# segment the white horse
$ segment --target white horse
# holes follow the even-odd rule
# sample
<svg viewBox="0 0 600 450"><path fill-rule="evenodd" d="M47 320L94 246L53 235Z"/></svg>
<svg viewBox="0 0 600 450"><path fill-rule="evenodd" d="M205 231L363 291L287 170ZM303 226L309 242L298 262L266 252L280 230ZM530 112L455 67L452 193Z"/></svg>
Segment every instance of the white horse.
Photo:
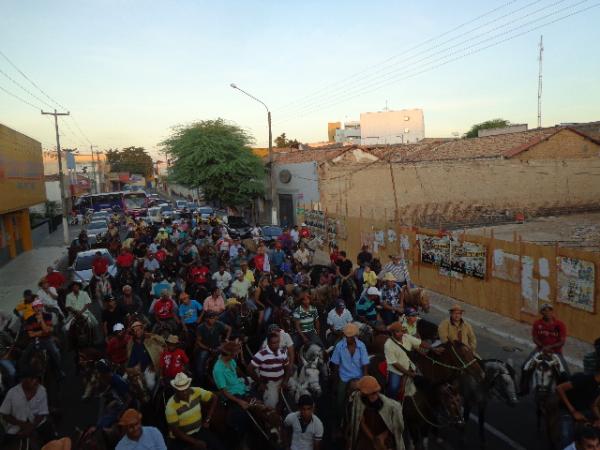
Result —
<svg viewBox="0 0 600 450"><path fill-rule="evenodd" d="M299 353L299 357L301 364L300 369L293 374L288 383L289 390L297 402L301 395L308 394L313 396L313 398L318 398L322 395L321 380L328 378L328 368L325 362L324 352L322 348L316 344L312 344L307 347L303 347Z"/></svg>

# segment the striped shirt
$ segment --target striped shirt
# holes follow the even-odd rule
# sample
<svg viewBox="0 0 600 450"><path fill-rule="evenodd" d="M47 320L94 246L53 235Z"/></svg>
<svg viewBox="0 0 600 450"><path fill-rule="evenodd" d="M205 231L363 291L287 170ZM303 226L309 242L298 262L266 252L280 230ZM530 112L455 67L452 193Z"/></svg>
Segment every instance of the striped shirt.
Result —
<svg viewBox="0 0 600 450"><path fill-rule="evenodd" d="M379 272L378 277L379 279L383 279L384 275L389 272L395 276L397 282L404 283L404 282L409 283L410 279L407 266L405 260L401 259L398 265L393 263L394 262L389 262L383 266L382 270Z"/></svg>
<svg viewBox="0 0 600 450"><path fill-rule="evenodd" d="M252 359L251 363L258 371L260 377L267 382L270 381L279 381L285 376L285 369L288 364L287 348L279 348L275 353L267 346L256 353Z"/></svg>
<svg viewBox="0 0 600 450"><path fill-rule="evenodd" d="M200 430L202 426L202 419L201 402L206 402L211 400L214 394L201 388L191 387L192 391L187 401L178 401L174 396L170 398L166 405L165 412L167 423L171 426L175 426L181 430L185 434L190 435Z"/></svg>
<svg viewBox="0 0 600 450"><path fill-rule="evenodd" d="M318 311L314 306L310 305L307 311L301 304L293 313L293 319L299 322L301 331L306 332L315 331L315 321L318 317Z"/></svg>

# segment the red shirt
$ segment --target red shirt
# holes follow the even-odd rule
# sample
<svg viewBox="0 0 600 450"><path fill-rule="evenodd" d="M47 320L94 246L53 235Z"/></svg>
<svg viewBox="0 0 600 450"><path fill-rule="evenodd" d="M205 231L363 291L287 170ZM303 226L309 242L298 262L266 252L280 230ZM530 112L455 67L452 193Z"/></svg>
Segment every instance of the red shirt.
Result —
<svg viewBox="0 0 600 450"><path fill-rule="evenodd" d="M109 263L107 259L104 257L98 257L93 261L92 266L94 275L101 275L107 272Z"/></svg>
<svg viewBox="0 0 600 450"><path fill-rule="evenodd" d="M189 271L189 277L190 281L201 284L206 284L208 280L207 276L209 273L209 269L204 266L199 267L191 267Z"/></svg>
<svg viewBox="0 0 600 450"><path fill-rule="evenodd" d="M128 268L133 266L133 263L135 258L133 254L129 252L126 252L121 254L117 257L116 262L119 267Z"/></svg>
<svg viewBox="0 0 600 450"><path fill-rule="evenodd" d="M554 319L554 320L547 322L542 319L539 319L533 323L532 334L534 339L542 344L542 346L547 346L552 345L562 340L566 339L567 330L565 325L562 321ZM552 350L555 353L562 353L562 345L561 347L557 347Z"/></svg>
<svg viewBox="0 0 600 450"><path fill-rule="evenodd" d="M107 341L106 353L111 362L118 364L124 364L127 360L127 349L128 335L121 338L114 336Z"/></svg>
<svg viewBox="0 0 600 450"><path fill-rule="evenodd" d="M155 257L160 263L164 262L167 256L167 254L165 250L161 248L155 253Z"/></svg>
<svg viewBox="0 0 600 450"><path fill-rule="evenodd" d="M160 357L159 363L165 377L169 378L173 378L179 373L183 371L184 365L189 363L189 359L185 352L181 349L177 348L177 349L171 352L168 350L163 351Z"/></svg>
<svg viewBox="0 0 600 450"><path fill-rule="evenodd" d="M167 319L174 317L173 312L174 307L173 303L171 299L167 299L165 300L161 298L156 301L153 312L157 318L162 320Z"/></svg>
<svg viewBox="0 0 600 450"><path fill-rule="evenodd" d="M310 231L306 228L302 228L299 233L299 236L302 238L309 238L310 236Z"/></svg>
<svg viewBox="0 0 600 450"><path fill-rule="evenodd" d="M51 287L53 287L56 289L60 288L65 282L66 281L64 276L59 272L55 271L54 271L49 274L46 275L46 279Z"/></svg>
<svg viewBox="0 0 600 450"><path fill-rule="evenodd" d="M256 269L262 272L263 270L265 258L264 254L258 254L254 257L254 261L255 267Z"/></svg>

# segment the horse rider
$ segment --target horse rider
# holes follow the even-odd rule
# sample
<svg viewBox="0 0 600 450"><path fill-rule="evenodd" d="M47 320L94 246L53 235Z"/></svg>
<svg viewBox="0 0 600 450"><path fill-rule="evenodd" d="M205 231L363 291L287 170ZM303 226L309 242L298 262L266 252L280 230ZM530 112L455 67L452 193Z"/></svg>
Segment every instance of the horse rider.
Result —
<svg viewBox="0 0 600 450"><path fill-rule="evenodd" d="M336 383L335 388L335 414L338 424L342 421L345 402L347 398L348 389L358 380L367 373L369 362L369 356L365 344L358 339L359 329L357 325L353 323L348 323L343 329L344 338L336 344L330 360L332 371L331 380Z"/></svg>
<svg viewBox="0 0 600 450"><path fill-rule="evenodd" d="M214 381L220 395L226 402L228 413L227 424L235 434L238 439L244 436L249 424L246 412L250 405L250 401L249 388L244 379L238 376L237 369L237 364L235 358L241 351L241 344L234 341L227 341L221 348L221 354L214 366L212 373Z"/></svg>
<svg viewBox="0 0 600 450"><path fill-rule="evenodd" d="M402 435L404 427L402 413L402 407L400 403L387 397L380 393L381 387L374 377L368 375L361 378L357 383L358 391L354 392L350 398L346 419L347 447L350 450L364 449L385 450L393 449L398 450L404 450L404 444Z"/></svg>
<svg viewBox="0 0 600 450"><path fill-rule="evenodd" d="M374 327L381 321L381 317L379 313L381 292L375 287L370 287L363 293L356 304L356 313L358 320Z"/></svg>
<svg viewBox="0 0 600 450"><path fill-rule="evenodd" d="M121 416L118 423L121 428L125 433L116 446L114 450L167 450L164 439L161 433L157 428L149 426L142 426L142 414L135 409L131 408L125 411Z"/></svg>
<svg viewBox="0 0 600 450"><path fill-rule="evenodd" d="M389 325L398 319L399 315L403 314L404 307L401 294L402 290L392 272L387 272L383 277L384 285L381 290L381 304L382 308L380 311L381 316L385 325Z"/></svg>
<svg viewBox="0 0 600 450"><path fill-rule="evenodd" d="M559 373L564 380L569 373L568 366L562 354L562 349L565 343L567 334L566 324L554 317L553 308L551 304L545 303L540 308L541 317L532 324L532 339L535 345L534 349L526 359L522 367L521 388L521 395L528 393L531 376L535 368L530 362L532 359L540 353L558 358L560 364Z"/></svg>
<svg viewBox="0 0 600 450"><path fill-rule="evenodd" d="M564 450L596 450L600 449L600 432L596 429L587 427L580 430L576 435L575 440L571 444L564 448Z"/></svg>
<svg viewBox="0 0 600 450"><path fill-rule="evenodd" d="M556 387L556 391L560 399L559 412L560 448L563 448L570 444L573 440L576 422L582 425L587 423L592 425L597 428L600 428L600 365L597 365L593 374L578 373L571 376L569 380L560 384Z"/></svg>
<svg viewBox="0 0 600 450"><path fill-rule="evenodd" d="M293 311L292 316L296 332L292 335L296 349L298 349L303 345L313 343L323 348L323 344L320 338L320 323L318 310L311 303L310 295L307 291L303 291L300 295L300 305Z"/></svg>
<svg viewBox="0 0 600 450"><path fill-rule="evenodd" d="M439 323L438 330L439 338L442 343L458 341L470 348L473 353L476 353L477 340L471 325L463 319L464 310L459 304L453 304L449 310L450 316Z"/></svg>
<svg viewBox="0 0 600 450"><path fill-rule="evenodd" d="M117 371L122 374L124 372L124 368L127 361L127 344L131 336L127 334L124 323L116 323L113 327L113 332L106 345L106 355L110 362L118 368Z"/></svg>
<svg viewBox="0 0 600 450"><path fill-rule="evenodd" d="M53 336L52 315L44 311L44 306L41 299L37 298L32 302L33 314L25 322L25 330L29 339L29 343L20 357L20 367L24 367L29 364L32 354L37 347L47 351L54 366L59 379L63 379L66 375L62 369L60 351Z"/></svg>
<svg viewBox="0 0 600 450"><path fill-rule="evenodd" d="M221 346L224 341L228 341L231 333L231 328L218 320L218 314L212 310L205 313L205 321L199 325L196 331L196 337L195 348L196 352L195 359L195 375L202 385L206 380L206 369L207 363L211 354L217 355Z"/></svg>
<svg viewBox="0 0 600 450"><path fill-rule="evenodd" d="M287 348L280 348L280 335L276 332L268 333L267 340L267 346L258 351L253 357L248 367L249 374L257 384L259 393L262 393L262 399L265 405L271 408L275 409L279 402L279 391L287 389L287 383L291 373L291 365L287 353Z"/></svg>
<svg viewBox="0 0 600 450"><path fill-rule="evenodd" d="M378 278L382 281L387 273L392 273L396 281L400 288L404 286L409 286L410 288L411 283L407 265L403 255L398 254L390 256L391 260L390 262L386 263L378 274Z"/></svg>
<svg viewBox="0 0 600 450"><path fill-rule="evenodd" d="M242 270L236 270L235 275L235 279L232 283L230 293L235 297L244 302L248 297L249 291L252 284L246 279Z"/></svg>
<svg viewBox="0 0 600 450"><path fill-rule="evenodd" d="M81 289L83 285L78 281L73 281L70 285L70 293L66 296L65 303L66 309L69 313L70 316L67 320L66 328L69 329L75 318L82 317L86 320L93 332L94 336L94 341L97 342L100 335L98 321L90 309L92 305L92 302L87 292Z"/></svg>
<svg viewBox="0 0 600 450"><path fill-rule="evenodd" d="M292 450L320 450L324 431L323 423L314 413L314 400L309 394L303 394L298 400L298 411L289 413L285 418L284 423L284 440L286 447Z"/></svg>
<svg viewBox="0 0 600 450"><path fill-rule="evenodd" d="M348 324L353 322L354 318L350 312L346 307L344 300L340 298L336 301L335 308L330 310L327 316L327 324L329 328L329 333L327 337L328 345L334 345L343 335L344 327Z"/></svg>
<svg viewBox="0 0 600 450"><path fill-rule="evenodd" d="M218 403L218 397L211 392L198 387L191 387L192 379L181 371L170 383L175 392L168 401L165 408L165 414L170 433L171 440L169 448L176 450L199 449L226 450L222 443L209 429L211 420ZM203 419L202 410L202 402L208 406L207 416Z"/></svg>
<svg viewBox="0 0 600 450"><path fill-rule="evenodd" d="M417 323L420 318L418 311L414 308L408 306L405 310L401 320L402 325L406 328L406 333L411 336L420 337L422 336L418 336Z"/></svg>
<svg viewBox="0 0 600 450"><path fill-rule="evenodd" d="M160 361L159 363L161 379L164 381L170 381L175 378L177 374L187 370L190 361L189 358L183 349L179 347L180 342L178 335L169 335L165 341L166 347L162 352L160 356Z"/></svg>
<svg viewBox="0 0 600 450"><path fill-rule="evenodd" d="M164 325L165 328L171 332L175 332L180 322L178 314L178 304L170 297L169 293L165 288L161 292L160 297L152 303L150 309L155 321L157 327Z"/></svg>
<svg viewBox="0 0 600 450"><path fill-rule="evenodd" d="M115 373L110 363L106 359L101 359L95 363L95 367L98 377L98 390L100 398L100 402L97 426L104 429L112 427L117 420L120 414L133 402L129 392L129 385L119 374ZM89 392L93 392L93 386L90 386Z"/></svg>
<svg viewBox="0 0 600 450"><path fill-rule="evenodd" d="M386 394L389 398L402 401L405 396L411 396L415 394L414 377L416 376L415 365L411 360L408 353L415 350L426 350L431 347L428 343L408 334L406 326L399 322L395 322L388 328L392 335L386 341L384 345L384 353L387 365L387 385Z"/></svg>
<svg viewBox="0 0 600 450"><path fill-rule="evenodd" d="M134 321L130 328L132 337L127 343L127 367L131 368L138 367L143 374L146 382L146 385L150 391L153 391L156 385L156 373L160 366L160 355L165 345L164 339L160 336L150 333L145 332L144 324L139 321Z"/></svg>

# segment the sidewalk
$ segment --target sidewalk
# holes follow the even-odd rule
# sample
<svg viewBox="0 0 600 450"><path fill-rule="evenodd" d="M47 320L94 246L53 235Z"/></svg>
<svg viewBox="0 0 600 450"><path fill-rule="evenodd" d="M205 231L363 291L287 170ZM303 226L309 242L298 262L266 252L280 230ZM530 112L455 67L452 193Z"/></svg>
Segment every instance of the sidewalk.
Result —
<svg viewBox="0 0 600 450"><path fill-rule="evenodd" d="M42 243L30 251L21 254L11 261L0 268L0 310L10 312L22 298L22 294L25 289L30 289L35 293L38 289L37 283L41 277L45 275L47 266L66 266L66 249L63 239L62 224L55 232L46 237ZM70 227L71 236L78 232L79 227Z"/></svg>
<svg viewBox="0 0 600 450"><path fill-rule="evenodd" d="M430 297L431 309L446 316L451 305L456 303L461 305L465 311L465 319L475 328L475 332L482 330L498 337L512 342L518 347L528 354L534 347L531 337L531 325L526 323L516 321L493 312L488 311L437 293L428 290ZM563 353L567 362L578 370L583 369L583 356L588 353L594 350L592 345L574 338L568 337L565 345L563 349Z"/></svg>

